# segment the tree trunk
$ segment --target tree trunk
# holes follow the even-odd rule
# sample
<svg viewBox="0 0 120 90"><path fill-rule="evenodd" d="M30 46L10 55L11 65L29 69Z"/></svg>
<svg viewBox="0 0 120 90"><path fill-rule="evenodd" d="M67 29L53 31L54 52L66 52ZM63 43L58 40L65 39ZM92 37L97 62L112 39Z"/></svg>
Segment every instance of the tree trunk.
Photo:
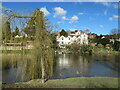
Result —
<svg viewBox="0 0 120 90"><path fill-rule="evenodd" d="M41 67L42 79L42 83L45 83L45 70L44 63L44 59L42 55L41 60Z"/></svg>

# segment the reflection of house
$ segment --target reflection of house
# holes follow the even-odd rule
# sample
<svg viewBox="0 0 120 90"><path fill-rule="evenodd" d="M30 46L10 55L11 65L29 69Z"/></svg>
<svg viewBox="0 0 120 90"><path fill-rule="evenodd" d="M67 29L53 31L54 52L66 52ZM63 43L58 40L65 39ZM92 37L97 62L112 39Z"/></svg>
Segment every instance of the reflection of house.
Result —
<svg viewBox="0 0 120 90"><path fill-rule="evenodd" d="M61 48L65 46L65 45L69 45L73 43L77 43L83 45L89 44L88 43L88 35L84 33L79 30L74 30L76 31L70 33L70 35L69 33L67 37L66 37L62 35L62 37L59 32L57 37L57 39L56 37L59 47L61 47Z"/></svg>

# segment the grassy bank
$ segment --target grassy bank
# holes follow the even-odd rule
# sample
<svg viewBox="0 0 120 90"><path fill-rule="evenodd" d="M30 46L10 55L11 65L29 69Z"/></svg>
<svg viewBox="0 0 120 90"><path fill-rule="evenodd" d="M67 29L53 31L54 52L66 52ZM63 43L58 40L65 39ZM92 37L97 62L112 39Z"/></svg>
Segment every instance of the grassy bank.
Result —
<svg viewBox="0 0 120 90"><path fill-rule="evenodd" d="M42 84L40 79L32 80L28 82L23 82L12 84L7 84L3 85L3 88L118 88L118 78L104 77L79 77L77 78L60 79L56 79L48 80L46 83Z"/></svg>
<svg viewBox="0 0 120 90"><path fill-rule="evenodd" d="M94 54L97 55L95 54L100 55L120 55L120 51L111 51L104 48L94 48L93 50L93 54Z"/></svg>

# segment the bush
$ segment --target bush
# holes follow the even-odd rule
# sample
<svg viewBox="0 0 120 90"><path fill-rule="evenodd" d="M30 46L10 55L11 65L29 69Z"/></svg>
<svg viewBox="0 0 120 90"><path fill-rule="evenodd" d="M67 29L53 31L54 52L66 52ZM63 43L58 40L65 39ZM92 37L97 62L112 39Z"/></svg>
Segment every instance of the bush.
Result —
<svg viewBox="0 0 120 90"><path fill-rule="evenodd" d="M91 39L90 42L91 43L95 43L104 45L109 44L110 44L110 40L106 38L100 39L102 38L93 38L95 39Z"/></svg>
<svg viewBox="0 0 120 90"><path fill-rule="evenodd" d="M104 48L104 45L100 44L98 44L97 47L100 48Z"/></svg>
<svg viewBox="0 0 120 90"><path fill-rule="evenodd" d="M110 44L106 44L105 47L106 48L111 48L111 45Z"/></svg>
<svg viewBox="0 0 120 90"><path fill-rule="evenodd" d="M114 46L113 44L113 49L117 51L120 51L120 41L115 41Z"/></svg>
<svg viewBox="0 0 120 90"><path fill-rule="evenodd" d="M111 51L113 51L113 49L111 45L110 44L106 44L105 47L106 48Z"/></svg>
<svg viewBox="0 0 120 90"><path fill-rule="evenodd" d="M68 46L67 47L75 53L78 53L80 49L80 45L76 43L74 43Z"/></svg>

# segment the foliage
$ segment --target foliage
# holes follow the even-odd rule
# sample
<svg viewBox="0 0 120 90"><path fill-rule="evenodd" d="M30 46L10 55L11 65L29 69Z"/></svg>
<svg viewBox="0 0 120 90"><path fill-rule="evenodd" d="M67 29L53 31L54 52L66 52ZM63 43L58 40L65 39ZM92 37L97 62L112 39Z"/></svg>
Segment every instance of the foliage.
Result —
<svg viewBox="0 0 120 90"><path fill-rule="evenodd" d="M29 69L30 73L30 77L33 79L37 78L41 78L43 79L48 78L50 77L52 73L51 73L53 69L53 55L52 48L51 48L53 44L52 43L51 37L49 32L46 29L46 25L45 21L47 20L45 20L43 12L41 12L38 8L34 11L33 16L34 18L31 19L35 25L35 30L36 30L35 34L36 38L35 36L35 42L33 54L33 57L31 61L31 67Z"/></svg>
<svg viewBox="0 0 120 90"><path fill-rule="evenodd" d="M86 52L92 53L93 47L89 45L81 45L77 43L72 43L74 44L68 45L65 47L67 48L71 51L73 51L76 55L76 53L80 53L84 54Z"/></svg>
<svg viewBox="0 0 120 90"><path fill-rule="evenodd" d="M9 40L10 40L11 36L11 32L10 23L11 22L7 21L3 24L2 29L2 39L6 41L5 42Z"/></svg>
<svg viewBox="0 0 120 90"><path fill-rule="evenodd" d="M84 54L87 50L89 53L92 53L93 47L89 45L82 45L80 48L80 52Z"/></svg>
<svg viewBox="0 0 120 90"><path fill-rule="evenodd" d="M16 35L14 36L19 35L19 30L17 26L15 29L14 35Z"/></svg>
<svg viewBox="0 0 120 90"><path fill-rule="evenodd" d="M74 43L70 44L72 45L67 45L66 47L71 50L75 53L79 53L80 48L80 44Z"/></svg>
<svg viewBox="0 0 120 90"><path fill-rule="evenodd" d="M60 31L60 36L62 36L62 35L66 37L68 36L68 34L63 28L61 32Z"/></svg>
<svg viewBox="0 0 120 90"><path fill-rule="evenodd" d="M32 53L31 51L32 56L31 60L26 64L23 66L26 67L22 69L24 69L24 71L28 72L28 74L30 78L30 79L41 78L43 79L43 83L45 79L50 77L52 75L53 65L53 51L51 47L53 46L53 44L50 33L47 30L47 21L44 16L43 12L42 12L37 8L34 12L32 16L19 16L14 13L8 13L11 14L9 18L11 18L11 15L13 19L18 18L30 18L26 26L23 30L27 35L28 33L28 37L33 38L34 38L34 49ZM10 25L11 24L7 21L4 26L3 29L3 33L6 40L6 37L9 41L11 34ZM15 32L12 32L12 37L16 36L15 35L19 34L19 30L16 26ZM12 12L11 9L10 12ZM19 38L18 41L20 40ZM23 53L24 55L24 52Z"/></svg>
<svg viewBox="0 0 120 90"><path fill-rule="evenodd" d="M34 19L32 17L30 20L29 18L27 25L22 31L26 33L28 36L28 38L33 39L34 39L35 33L36 32Z"/></svg>
<svg viewBox="0 0 120 90"><path fill-rule="evenodd" d="M111 45L110 44L106 44L105 47L111 47Z"/></svg>
<svg viewBox="0 0 120 90"><path fill-rule="evenodd" d="M91 42L104 45L105 47L106 44L110 44L110 40L106 38L95 38L91 40Z"/></svg>
<svg viewBox="0 0 120 90"><path fill-rule="evenodd" d="M53 48L55 49L58 48L58 44L56 40L56 34L54 33L52 33L51 36L53 44Z"/></svg>
<svg viewBox="0 0 120 90"><path fill-rule="evenodd" d="M117 51L120 51L120 41L115 41L113 45L113 49Z"/></svg>
<svg viewBox="0 0 120 90"><path fill-rule="evenodd" d="M99 48L103 48L105 47L101 44L98 44L97 47Z"/></svg>
<svg viewBox="0 0 120 90"><path fill-rule="evenodd" d="M112 29L110 33L110 34L114 35L119 33L119 30L117 29Z"/></svg>
<svg viewBox="0 0 120 90"><path fill-rule="evenodd" d="M104 38L100 40L100 43L103 45L109 44L110 42L110 40L106 38Z"/></svg>

